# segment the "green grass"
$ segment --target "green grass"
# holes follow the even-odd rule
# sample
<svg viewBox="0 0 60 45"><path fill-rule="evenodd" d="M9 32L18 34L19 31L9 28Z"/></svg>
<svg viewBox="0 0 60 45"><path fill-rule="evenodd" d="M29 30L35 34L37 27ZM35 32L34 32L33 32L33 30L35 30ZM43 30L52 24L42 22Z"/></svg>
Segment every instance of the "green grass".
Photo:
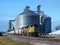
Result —
<svg viewBox="0 0 60 45"><path fill-rule="evenodd" d="M0 45L31 45L33 44L22 42L14 41L6 36L0 36Z"/></svg>

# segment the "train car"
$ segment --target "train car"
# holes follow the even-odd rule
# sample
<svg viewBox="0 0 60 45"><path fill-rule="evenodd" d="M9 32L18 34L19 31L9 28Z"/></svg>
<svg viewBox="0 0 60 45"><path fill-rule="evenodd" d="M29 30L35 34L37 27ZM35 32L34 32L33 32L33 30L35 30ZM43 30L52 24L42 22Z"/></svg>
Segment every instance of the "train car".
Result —
<svg viewBox="0 0 60 45"><path fill-rule="evenodd" d="M20 34L27 36L38 36L38 33L37 26L33 25L31 25L27 27L23 27L21 30L22 33Z"/></svg>

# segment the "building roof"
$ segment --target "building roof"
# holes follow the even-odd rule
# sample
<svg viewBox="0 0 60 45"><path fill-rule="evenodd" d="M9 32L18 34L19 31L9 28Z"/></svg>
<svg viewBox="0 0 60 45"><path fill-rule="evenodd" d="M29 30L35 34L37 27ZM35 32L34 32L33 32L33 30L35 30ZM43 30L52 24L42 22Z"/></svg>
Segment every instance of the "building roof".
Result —
<svg viewBox="0 0 60 45"><path fill-rule="evenodd" d="M37 15L35 12L29 9L29 6L26 6L23 12L20 14L18 15Z"/></svg>
<svg viewBox="0 0 60 45"><path fill-rule="evenodd" d="M34 11L28 10L23 10L25 11L18 15L37 15Z"/></svg>

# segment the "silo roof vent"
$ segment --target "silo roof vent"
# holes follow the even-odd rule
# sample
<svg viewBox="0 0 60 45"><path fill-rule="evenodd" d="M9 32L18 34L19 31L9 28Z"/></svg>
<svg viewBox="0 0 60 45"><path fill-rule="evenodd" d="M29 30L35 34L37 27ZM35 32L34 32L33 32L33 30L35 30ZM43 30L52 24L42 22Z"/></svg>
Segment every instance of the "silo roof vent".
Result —
<svg viewBox="0 0 60 45"><path fill-rule="evenodd" d="M38 5L37 8L37 14L40 14L41 10L40 9L41 5Z"/></svg>
<svg viewBox="0 0 60 45"><path fill-rule="evenodd" d="M29 8L31 7L27 6L25 8L26 11L30 9Z"/></svg>

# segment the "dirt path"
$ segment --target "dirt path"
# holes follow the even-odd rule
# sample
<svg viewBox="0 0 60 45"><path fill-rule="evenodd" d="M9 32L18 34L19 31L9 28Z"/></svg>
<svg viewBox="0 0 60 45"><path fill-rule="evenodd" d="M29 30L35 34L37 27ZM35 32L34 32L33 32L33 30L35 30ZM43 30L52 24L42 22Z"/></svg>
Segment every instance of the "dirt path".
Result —
<svg viewBox="0 0 60 45"><path fill-rule="evenodd" d="M53 41L45 40L47 39L44 40L40 38L41 39L34 37L29 37L16 35L12 35L8 34L7 37L8 35L11 39L12 37L12 40L24 42L26 42L36 45L60 45L60 42Z"/></svg>

